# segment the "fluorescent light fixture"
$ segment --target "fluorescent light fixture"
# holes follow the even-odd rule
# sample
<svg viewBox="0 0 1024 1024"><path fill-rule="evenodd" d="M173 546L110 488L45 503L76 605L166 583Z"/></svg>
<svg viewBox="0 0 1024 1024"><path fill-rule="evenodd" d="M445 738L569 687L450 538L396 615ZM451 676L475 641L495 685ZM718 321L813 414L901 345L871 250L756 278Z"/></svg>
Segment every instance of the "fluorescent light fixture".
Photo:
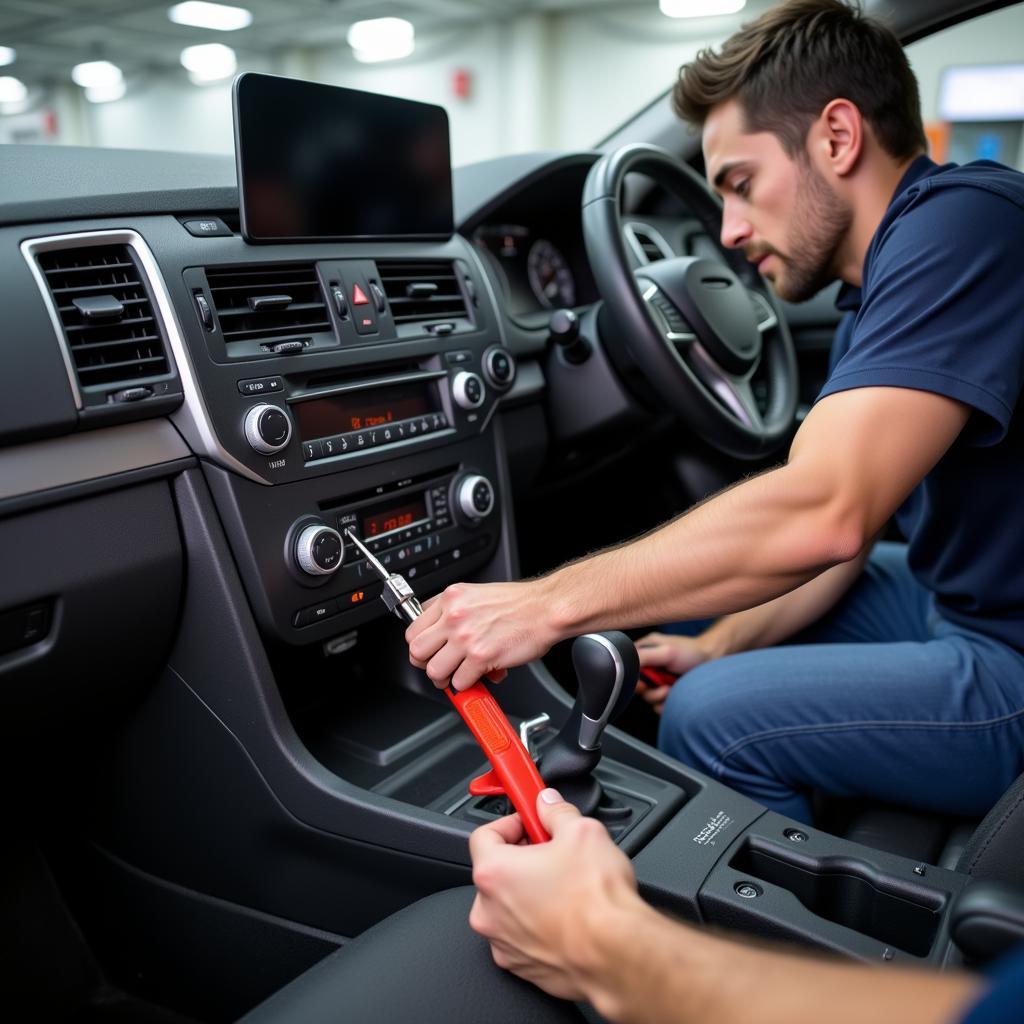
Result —
<svg viewBox="0 0 1024 1024"><path fill-rule="evenodd" d="M233 75L237 68L237 59L233 49L221 43L213 43L190 46L183 49L180 56L181 64L188 71L193 82L199 84L220 80Z"/></svg>
<svg viewBox="0 0 1024 1024"><path fill-rule="evenodd" d="M14 62L16 58L16 50L10 47L0 46L0 66L8 65Z"/></svg>
<svg viewBox="0 0 1024 1024"><path fill-rule="evenodd" d="M14 77L8 76L2 76L0 79L0 104L6 105L10 104L15 105L22 103L27 97L27 89L23 82Z"/></svg>
<svg viewBox="0 0 1024 1024"><path fill-rule="evenodd" d="M347 33L347 42L353 48L355 59L367 63L399 59L410 55L414 49L414 27L411 22L400 18L387 17L360 21L352 24Z"/></svg>
<svg viewBox="0 0 1024 1024"><path fill-rule="evenodd" d="M249 26L253 20L252 12L244 8L196 0L188 0L170 7L167 14L171 21L178 24L221 31L235 31Z"/></svg>
<svg viewBox="0 0 1024 1024"><path fill-rule="evenodd" d="M94 61L78 64L72 70L71 77L75 83L84 88L93 88L110 87L123 80L123 74L120 68L108 61Z"/></svg>
<svg viewBox="0 0 1024 1024"><path fill-rule="evenodd" d="M735 14L745 8L746 0L659 0L659 8L662 14L672 18L693 18L714 17Z"/></svg>
<svg viewBox="0 0 1024 1024"><path fill-rule="evenodd" d="M85 87L84 94L87 100L93 103L101 103L114 101L123 97L126 92L126 84L123 80L103 85Z"/></svg>
<svg viewBox="0 0 1024 1024"><path fill-rule="evenodd" d="M940 118L949 122L1024 120L1024 64L949 67L942 72L938 108Z"/></svg>

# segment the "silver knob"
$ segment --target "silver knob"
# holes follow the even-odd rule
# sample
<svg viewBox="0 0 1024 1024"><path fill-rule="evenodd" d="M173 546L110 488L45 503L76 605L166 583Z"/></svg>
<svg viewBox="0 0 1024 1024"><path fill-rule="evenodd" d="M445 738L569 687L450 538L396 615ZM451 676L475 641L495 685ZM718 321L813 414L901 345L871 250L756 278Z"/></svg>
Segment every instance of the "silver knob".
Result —
<svg viewBox="0 0 1024 1024"><path fill-rule="evenodd" d="M344 540L339 532L322 524L312 524L302 529L297 538L295 551L296 559L300 568L306 573L313 576L328 576L334 573L342 563L344 552Z"/></svg>
<svg viewBox="0 0 1024 1024"><path fill-rule="evenodd" d="M460 408L468 410L477 408L483 404L486 392L485 385L479 375L470 371L460 371L454 377L451 385L453 399Z"/></svg>
<svg viewBox="0 0 1024 1024"><path fill-rule="evenodd" d="M472 520L484 519L494 509L495 497L493 486L487 478L478 474L472 474L463 479L458 485L456 495L456 504L463 515Z"/></svg>
<svg viewBox="0 0 1024 1024"><path fill-rule="evenodd" d="M287 446L291 437L291 424L287 413L276 405L260 404L251 408L246 414L244 422L245 437L253 449L259 453L268 455L278 452Z"/></svg>
<svg viewBox="0 0 1024 1024"><path fill-rule="evenodd" d="M511 352L497 345L486 352L483 359L483 372L488 382L497 389L503 391L508 389L513 384L516 373L516 365L514 357Z"/></svg>

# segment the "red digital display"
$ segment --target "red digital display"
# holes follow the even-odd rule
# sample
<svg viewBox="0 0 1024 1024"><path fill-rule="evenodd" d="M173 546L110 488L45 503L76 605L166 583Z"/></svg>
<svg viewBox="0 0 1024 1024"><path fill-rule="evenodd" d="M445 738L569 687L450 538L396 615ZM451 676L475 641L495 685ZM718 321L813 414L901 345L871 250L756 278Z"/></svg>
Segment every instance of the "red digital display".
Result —
<svg viewBox="0 0 1024 1024"><path fill-rule="evenodd" d="M369 539L410 525L427 517L426 506L423 494L412 500L363 517L361 524L362 538Z"/></svg>
<svg viewBox="0 0 1024 1024"><path fill-rule="evenodd" d="M312 440L379 426L436 411L436 404L430 400L437 390L426 381L396 385L370 391L346 393L294 403L292 409L297 419L302 440Z"/></svg>

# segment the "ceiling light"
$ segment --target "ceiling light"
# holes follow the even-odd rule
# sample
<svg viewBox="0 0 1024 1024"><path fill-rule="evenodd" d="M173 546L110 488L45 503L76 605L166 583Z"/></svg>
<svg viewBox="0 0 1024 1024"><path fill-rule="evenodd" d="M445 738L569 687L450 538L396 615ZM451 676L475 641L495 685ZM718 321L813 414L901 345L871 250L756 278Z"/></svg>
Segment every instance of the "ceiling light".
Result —
<svg viewBox="0 0 1024 1024"><path fill-rule="evenodd" d="M387 17L356 22L348 29L347 42L352 48L356 59L362 62L373 62L399 59L412 53L414 49L414 26L409 21L399 18Z"/></svg>
<svg viewBox="0 0 1024 1024"><path fill-rule="evenodd" d="M124 79L121 69L109 61L94 61L78 64L72 69L71 76L74 82L84 88L110 87Z"/></svg>
<svg viewBox="0 0 1024 1024"><path fill-rule="evenodd" d="M8 65L14 62L16 58L16 50L12 48L4 46L0 46L0 66Z"/></svg>
<svg viewBox="0 0 1024 1024"><path fill-rule="evenodd" d="M8 76L2 76L0 79L0 104L19 104L27 98L27 89L23 82L14 77Z"/></svg>
<svg viewBox="0 0 1024 1024"><path fill-rule="evenodd" d="M93 103L99 103L110 102L122 98L126 92L126 83L122 80L103 85L85 87L84 94L87 100Z"/></svg>
<svg viewBox="0 0 1024 1024"><path fill-rule="evenodd" d="M691 18L725 16L737 13L745 7L746 0L659 0L659 7L662 14L674 18Z"/></svg>
<svg viewBox="0 0 1024 1024"><path fill-rule="evenodd" d="M171 21L178 24L221 31L233 31L247 27L252 23L253 17L250 11L244 8L194 0L187 0L168 9L168 16Z"/></svg>
<svg viewBox="0 0 1024 1024"><path fill-rule="evenodd" d="M189 71L192 81L198 84L220 80L233 75L237 68L237 59L233 49L223 44L214 43L191 46L182 50L180 58L182 65Z"/></svg>

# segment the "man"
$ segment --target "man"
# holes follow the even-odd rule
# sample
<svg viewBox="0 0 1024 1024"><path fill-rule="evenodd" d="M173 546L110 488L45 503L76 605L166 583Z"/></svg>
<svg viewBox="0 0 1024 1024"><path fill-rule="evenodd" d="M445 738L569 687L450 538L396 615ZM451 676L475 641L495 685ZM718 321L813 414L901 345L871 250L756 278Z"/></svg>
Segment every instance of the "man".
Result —
<svg viewBox="0 0 1024 1024"><path fill-rule="evenodd" d="M665 702L658 745L676 757L786 815L808 821L811 791L873 797L966 815L982 815L1024 767L1024 471L1024 424L1016 412L1024 374L1024 312L1018 239L1024 237L1024 176L992 163L939 167L926 158L916 82L897 40L886 28L839 0L795 0L778 6L681 70L674 96L677 111L702 128L707 177L723 201L721 242L744 252L784 299L802 300L837 278L844 282L841 305L856 312L840 333L830 378L797 434L784 465L734 486L651 534L531 581L449 587L406 632L412 657L440 687L450 679L457 689L542 655L554 642L595 629L722 617L698 638L649 636L641 660L686 674ZM872 543L893 515L909 539L908 548Z"/></svg>

